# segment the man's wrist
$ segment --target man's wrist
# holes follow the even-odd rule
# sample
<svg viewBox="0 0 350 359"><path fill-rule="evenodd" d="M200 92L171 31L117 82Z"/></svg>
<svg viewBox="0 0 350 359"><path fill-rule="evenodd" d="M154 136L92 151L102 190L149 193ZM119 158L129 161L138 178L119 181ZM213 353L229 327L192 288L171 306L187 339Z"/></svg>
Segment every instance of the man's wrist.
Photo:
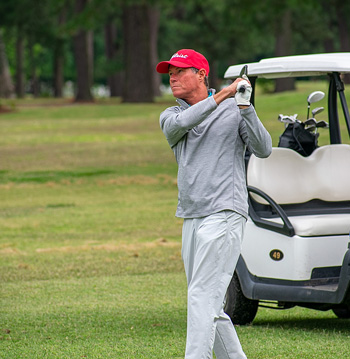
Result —
<svg viewBox="0 0 350 359"><path fill-rule="evenodd" d="M217 93L213 96L218 105L223 101L230 97L231 96L231 92L226 88L223 88L222 90Z"/></svg>

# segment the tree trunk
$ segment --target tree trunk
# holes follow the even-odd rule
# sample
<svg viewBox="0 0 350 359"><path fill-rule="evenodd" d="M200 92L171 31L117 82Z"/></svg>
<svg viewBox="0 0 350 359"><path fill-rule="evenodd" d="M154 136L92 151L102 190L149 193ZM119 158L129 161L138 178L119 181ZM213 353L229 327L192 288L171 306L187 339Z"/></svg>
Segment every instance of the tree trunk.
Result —
<svg viewBox="0 0 350 359"><path fill-rule="evenodd" d="M330 53L335 52L334 43L334 42L332 38L326 38L323 43L324 48L326 53Z"/></svg>
<svg viewBox="0 0 350 359"><path fill-rule="evenodd" d="M349 52L350 50L350 41L349 32L350 28L347 21L346 14L346 4L344 4L343 0L337 2L336 7L338 25L339 31L340 47L340 51L343 52ZM343 80L345 84L350 84L350 75L348 74L347 74L343 76Z"/></svg>
<svg viewBox="0 0 350 359"><path fill-rule="evenodd" d="M344 13L344 8L345 7L340 4L336 7L337 11L337 15L339 31L340 47L340 51L345 52L350 50L350 47L349 32L347 20Z"/></svg>
<svg viewBox="0 0 350 359"><path fill-rule="evenodd" d="M54 96L57 98L63 97L64 77L64 39L60 37L57 37L54 46L54 66L53 64L54 70ZM66 18L66 9L64 8L61 12L58 18L58 27L62 26L65 22Z"/></svg>
<svg viewBox="0 0 350 359"><path fill-rule="evenodd" d="M11 98L14 94L14 88L9 68L8 60L6 54L5 46L3 40L1 30L0 32L0 97L7 98Z"/></svg>
<svg viewBox="0 0 350 359"><path fill-rule="evenodd" d="M140 5L131 5L124 7L123 25L124 31L124 46L125 79L123 91L123 102L153 102L154 94L154 78L153 73L155 70L152 66L152 62L150 40L150 26L149 5L144 4Z"/></svg>
<svg viewBox="0 0 350 359"><path fill-rule="evenodd" d="M23 98L25 94L24 72L24 41L23 34L22 36L20 29L17 33L16 46L16 94L18 98Z"/></svg>
<svg viewBox="0 0 350 359"><path fill-rule="evenodd" d="M28 50L29 56L30 70L31 76L30 91L36 99L40 94L40 85L38 76L37 71L36 60L35 55L33 49L33 44L30 40L29 48Z"/></svg>
<svg viewBox="0 0 350 359"><path fill-rule="evenodd" d="M91 78L90 62L88 59L88 39L87 32L80 30L74 37L74 46L75 62L77 74L76 96L75 99L77 101L92 101L91 87L92 83Z"/></svg>
<svg viewBox="0 0 350 359"><path fill-rule="evenodd" d="M93 84L93 79L94 59L94 34L92 30L88 30L90 31L87 31L87 52L88 56L87 60L88 64L88 73L90 85L90 88Z"/></svg>
<svg viewBox="0 0 350 359"><path fill-rule="evenodd" d="M105 27L105 50L106 56L108 60L107 71L107 83L110 90L110 96L113 97L122 96L122 75L121 71L117 71L116 66L118 50L116 47L116 37L117 31L116 26L112 23L108 23Z"/></svg>
<svg viewBox="0 0 350 359"><path fill-rule="evenodd" d="M287 9L284 13L282 17L280 23L279 21L280 26L277 26L276 31L275 56L278 57L283 56L287 56L292 54L292 50L291 46L292 42L292 31L291 27L292 19L292 14L290 9ZM294 90L295 88L295 82L294 78L285 78L283 79L277 79L275 83L275 92L280 92Z"/></svg>
<svg viewBox="0 0 350 359"><path fill-rule="evenodd" d="M76 97L75 98L76 101L92 101L93 99L91 92L92 80L92 47L91 43L92 37L92 31L88 31L79 29L73 39L74 51L75 63L77 75ZM87 0L76 0L76 13L78 14L83 11L87 3Z"/></svg>
<svg viewBox="0 0 350 359"><path fill-rule="evenodd" d="M158 62L158 56L157 52L158 46L158 37L159 27L160 11L154 7L148 7L148 13L150 24L150 45L151 67L152 68L151 72L153 75L153 94L156 96L160 96L160 92L161 76L155 70L156 66Z"/></svg>
<svg viewBox="0 0 350 359"><path fill-rule="evenodd" d="M63 45L63 40L59 39L57 39L55 44L54 53L54 96L57 98L63 97L64 77L64 62Z"/></svg>
<svg viewBox="0 0 350 359"><path fill-rule="evenodd" d="M218 63L217 59L213 59L215 60L210 61L210 74L209 83L209 87L212 88L216 89L218 91L220 90L219 87L220 86L219 81L218 73L217 69L218 67ZM248 75L249 77L249 74Z"/></svg>

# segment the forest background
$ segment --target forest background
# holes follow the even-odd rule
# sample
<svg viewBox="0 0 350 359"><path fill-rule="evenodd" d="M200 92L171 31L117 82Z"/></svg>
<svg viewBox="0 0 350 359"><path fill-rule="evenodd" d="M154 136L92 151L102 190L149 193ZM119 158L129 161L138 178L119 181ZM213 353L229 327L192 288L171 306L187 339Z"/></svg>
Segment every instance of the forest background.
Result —
<svg viewBox="0 0 350 359"><path fill-rule="evenodd" d="M210 83L213 88L220 88L225 69L232 64L255 61L268 57L325 52L350 51L350 25L346 20L350 14L350 3L342 0L259 0L243 2L236 0L149 0L1 0L0 5L0 97L14 97L21 98L29 94L35 97L46 96L71 96L77 101L93 101L95 96L121 97L124 102L153 102L155 97L160 95L161 83L167 84L167 78L156 73L155 66L158 61L169 59L174 52L182 48L193 48L205 54L211 65ZM287 80L278 80L273 91L293 90L294 83Z"/></svg>

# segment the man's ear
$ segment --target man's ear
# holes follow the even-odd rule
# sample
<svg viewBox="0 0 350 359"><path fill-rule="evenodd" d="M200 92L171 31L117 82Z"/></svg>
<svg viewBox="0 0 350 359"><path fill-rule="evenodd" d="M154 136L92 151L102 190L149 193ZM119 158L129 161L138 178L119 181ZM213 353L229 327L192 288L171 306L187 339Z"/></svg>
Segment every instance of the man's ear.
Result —
<svg viewBox="0 0 350 359"><path fill-rule="evenodd" d="M205 69L200 69L198 72L198 73L203 80L204 80L205 76L206 78L206 73Z"/></svg>

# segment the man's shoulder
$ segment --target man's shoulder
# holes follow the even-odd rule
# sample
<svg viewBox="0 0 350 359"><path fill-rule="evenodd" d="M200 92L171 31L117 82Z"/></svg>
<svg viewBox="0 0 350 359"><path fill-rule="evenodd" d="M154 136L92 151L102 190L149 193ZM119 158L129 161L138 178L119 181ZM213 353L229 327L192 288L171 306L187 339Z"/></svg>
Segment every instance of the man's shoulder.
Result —
<svg viewBox="0 0 350 359"><path fill-rule="evenodd" d="M165 114L166 115L174 113L177 113L181 111L181 107L178 105L174 105L176 106L171 106L167 108L163 111L162 111L160 115L162 118Z"/></svg>
<svg viewBox="0 0 350 359"><path fill-rule="evenodd" d="M162 111L159 118L160 125L162 128L164 124L167 120L168 119L177 114L181 112L181 110L180 106L171 106Z"/></svg>

